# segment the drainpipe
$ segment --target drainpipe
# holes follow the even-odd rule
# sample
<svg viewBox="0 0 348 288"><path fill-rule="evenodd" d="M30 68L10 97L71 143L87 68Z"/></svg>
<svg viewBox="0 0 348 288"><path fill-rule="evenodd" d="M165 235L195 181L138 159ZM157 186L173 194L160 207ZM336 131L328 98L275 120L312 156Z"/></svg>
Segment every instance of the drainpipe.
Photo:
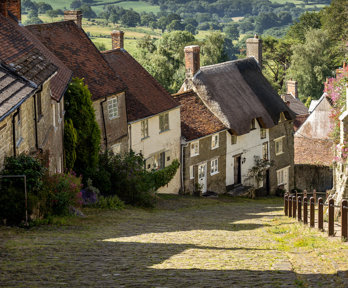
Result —
<svg viewBox="0 0 348 288"><path fill-rule="evenodd" d="M131 132L132 128L131 130L131 124L129 124L129 134L128 132L129 136L129 151L132 151L132 136Z"/></svg>
<svg viewBox="0 0 348 288"><path fill-rule="evenodd" d="M181 157L180 174L181 190L184 194L185 191L184 180L184 174L183 176L184 168L184 148L189 146L188 145L188 144L182 137L181 142Z"/></svg>
<svg viewBox="0 0 348 288"><path fill-rule="evenodd" d="M35 134L35 145L37 151L38 149L38 136L37 119L37 98L35 93L33 97L34 99L34 118Z"/></svg>
<svg viewBox="0 0 348 288"><path fill-rule="evenodd" d="M16 128L15 125L15 118L19 113L19 109L17 109L17 111L13 114L12 119L13 136L13 154L16 158L16 143L15 128Z"/></svg>
<svg viewBox="0 0 348 288"><path fill-rule="evenodd" d="M104 104L107 100L107 98L106 96L104 100L100 102L102 117L103 121L104 135L105 150L107 150L108 145L107 138L106 124L105 122L104 111L103 102Z"/></svg>

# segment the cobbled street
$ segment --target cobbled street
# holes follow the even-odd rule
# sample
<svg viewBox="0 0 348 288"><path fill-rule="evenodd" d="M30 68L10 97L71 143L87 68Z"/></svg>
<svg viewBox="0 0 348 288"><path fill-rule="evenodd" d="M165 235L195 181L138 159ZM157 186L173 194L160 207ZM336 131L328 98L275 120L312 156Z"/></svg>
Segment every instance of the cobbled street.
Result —
<svg viewBox="0 0 348 288"><path fill-rule="evenodd" d="M166 197L160 199L157 208L153 210L130 208L120 211L109 211L84 208L85 218L72 218L68 225L35 227L28 230L21 228L0 227L0 287L6 287L348 287L348 244L342 242L338 237L328 238L325 233L306 227L287 217L283 216L282 199L267 199L255 200L226 198L212 199L200 199L189 197Z"/></svg>

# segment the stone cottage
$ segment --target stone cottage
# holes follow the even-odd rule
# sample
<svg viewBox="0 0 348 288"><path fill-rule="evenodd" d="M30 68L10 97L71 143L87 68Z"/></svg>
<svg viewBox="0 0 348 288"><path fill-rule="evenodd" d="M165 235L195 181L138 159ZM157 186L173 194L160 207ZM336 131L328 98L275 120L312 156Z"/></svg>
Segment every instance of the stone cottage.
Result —
<svg viewBox="0 0 348 288"><path fill-rule="evenodd" d="M191 90L173 95L181 106L181 121L182 143L181 173L182 177L182 192L192 194L198 190L202 192L212 191L218 193L226 193L226 187L225 183L226 175L226 145L227 129L218 118L214 115L197 95L194 91Z"/></svg>
<svg viewBox="0 0 348 288"><path fill-rule="evenodd" d="M180 106L163 87L123 48L124 34L122 31L112 31L112 50L103 52L103 56L117 76L118 74L127 87L126 96L126 103L128 127L129 149L142 154L145 159L145 166L147 170L157 169L161 169L171 164L174 159L180 160L180 139L181 135L180 122ZM180 173L178 171L170 183L165 187L160 188L158 192L167 193L178 193L180 188Z"/></svg>
<svg viewBox="0 0 348 288"><path fill-rule="evenodd" d="M71 71L57 58L29 31L19 24L21 17L20 1L8 0L2 2L0 6L0 25L1 29L0 38L0 60L1 70L0 83L0 167L2 166L5 157L25 153L39 153L44 152L48 157L49 171L53 173L63 171L63 136L64 114L64 101L63 96L66 88L71 78Z"/></svg>
<svg viewBox="0 0 348 288"><path fill-rule="evenodd" d="M81 11L65 11L65 17L66 21L46 24L30 25L25 27L30 31L51 51L68 67L73 71L73 77L83 78L89 89L92 95L92 99L96 117L98 123L101 131L101 138L102 149L107 149L111 150L115 153L120 153L128 151L128 135L125 94L126 86L115 73L81 27L82 16Z"/></svg>
<svg viewBox="0 0 348 288"><path fill-rule="evenodd" d="M290 160L291 156L290 151L286 150L287 143L292 141L293 133L284 134L283 128L271 133L271 129L277 126L280 121L290 121L292 126L293 113L273 89L262 73L257 59L261 62L261 41L256 37L247 41L247 55L252 57L208 66L200 67L199 46L193 45L185 48L186 79L178 93L193 90L208 108L221 122L227 128L226 141L226 175L225 184L228 190L235 189L241 186L253 186L257 188L263 188L269 192L274 190L279 186L283 185L288 189L292 188L291 175L282 173L287 169L292 169ZM249 172L260 159L270 160L276 164L266 171L263 184L250 176ZM278 152L272 152L275 146ZM277 157L282 154L289 157Z"/></svg>

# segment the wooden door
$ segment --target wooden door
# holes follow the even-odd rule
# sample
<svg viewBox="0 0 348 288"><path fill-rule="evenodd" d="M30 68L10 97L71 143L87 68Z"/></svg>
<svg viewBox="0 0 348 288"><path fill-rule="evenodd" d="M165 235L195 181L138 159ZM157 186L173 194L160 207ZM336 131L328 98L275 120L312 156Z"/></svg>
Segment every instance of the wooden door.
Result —
<svg viewBox="0 0 348 288"><path fill-rule="evenodd" d="M234 159L234 184L241 184L241 155L237 156L235 156Z"/></svg>

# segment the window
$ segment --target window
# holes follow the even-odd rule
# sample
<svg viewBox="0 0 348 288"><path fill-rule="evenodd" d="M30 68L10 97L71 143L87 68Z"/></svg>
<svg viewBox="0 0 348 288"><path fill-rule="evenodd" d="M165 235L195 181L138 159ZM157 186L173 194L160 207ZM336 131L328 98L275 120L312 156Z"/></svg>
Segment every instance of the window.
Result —
<svg viewBox="0 0 348 288"><path fill-rule="evenodd" d="M260 137L261 139L265 139L267 136L267 130L263 128L261 128L260 131Z"/></svg>
<svg viewBox="0 0 348 288"><path fill-rule="evenodd" d="M18 110L18 113L16 117L17 119L15 126L15 136L16 146L18 147L21 143L23 139L22 136L22 131L21 114L21 110Z"/></svg>
<svg viewBox="0 0 348 288"><path fill-rule="evenodd" d="M192 157L198 155L199 155L199 141L198 141L191 143L190 147L191 153L190 152L191 156Z"/></svg>
<svg viewBox="0 0 348 288"><path fill-rule="evenodd" d="M154 156L154 169L158 169L159 170L164 168L165 166L165 152L162 152Z"/></svg>
<svg viewBox="0 0 348 288"><path fill-rule="evenodd" d="M194 179L194 166L192 165L189 167L190 179Z"/></svg>
<svg viewBox="0 0 348 288"><path fill-rule="evenodd" d="M142 139L149 137L148 134L148 119L144 120L141 123L141 135Z"/></svg>
<svg viewBox="0 0 348 288"><path fill-rule="evenodd" d="M109 118L110 120L114 119L118 117L118 100L117 98L113 98L113 99L108 100L108 112Z"/></svg>
<svg viewBox="0 0 348 288"><path fill-rule="evenodd" d="M288 177L289 167L285 167L285 168L278 170L277 171L277 182L278 186L282 186L283 185L285 190L288 191L289 191L289 179Z"/></svg>
<svg viewBox="0 0 348 288"><path fill-rule="evenodd" d="M251 124L251 130L256 129L256 123L255 119L252 119Z"/></svg>
<svg viewBox="0 0 348 288"><path fill-rule="evenodd" d="M159 116L159 122L160 132L163 132L169 130L169 115L170 114L166 113Z"/></svg>
<svg viewBox="0 0 348 288"><path fill-rule="evenodd" d="M118 143L113 145L112 144L111 149L114 155L120 154L121 152L121 143Z"/></svg>
<svg viewBox="0 0 348 288"><path fill-rule="evenodd" d="M275 154L278 155L282 154L283 152L283 139L285 136L278 138L274 140L275 144Z"/></svg>
<svg viewBox="0 0 348 288"><path fill-rule="evenodd" d="M268 142L266 142L262 144L262 154L263 160L268 160Z"/></svg>
<svg viewBox="0 0 348 288"><path fill-rule="evenodd" d="M209 174L213 175L218 173L218 160L217 158L211 161L211 173Z"/></svg>
<svg viewBox="0 0 348 288"><path fill-rule="evenodd" d="M231 135L231 144L233 145L237 143L237 136L235 135Z"/></svg>
<svg viewBox="0 0 348 288"><path fill-rule="evenodd" d="M211 149L214 149L219 147L219 134L216 134L212 136L211 147Z"/></svg>
<svg viewBox="0 0 348 288"><path fill-rule="evenodd" d="M42 104L41 93L38 93L37 96L37 104L38 114L38 118L41 118L43 116L42 109Z"/></svg>

